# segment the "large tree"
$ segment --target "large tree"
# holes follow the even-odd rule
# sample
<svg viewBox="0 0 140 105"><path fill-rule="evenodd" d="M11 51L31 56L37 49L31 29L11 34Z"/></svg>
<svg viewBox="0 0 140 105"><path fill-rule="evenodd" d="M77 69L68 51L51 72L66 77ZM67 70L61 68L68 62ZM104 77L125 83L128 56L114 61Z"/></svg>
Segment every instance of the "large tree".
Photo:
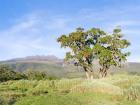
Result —
<svg viewBox="0 0 140 105"><path fill-rule="evenodd" d="M63 35L56 40L61 43L61 47L67 48L67 47L71 49L71 51L66 53L65 61L66 60L73 60L75 65L83 67L84 71L85 70L87 78L89 79L93 79L93 71L94 71L92 67L94 66L93 63L94 60L98 60L100 65L101 65L100 72L104 78L105 75L106 77L107 70L111 67L109 66L113 65L117 66L121 61L125 61L128 54L124 53L121 52L121 49L126 48L129 44L130 43L126 40L124 39L120 39L122 38L122 34L120 34L121 30L119 29L114 29L114 30L113 34L110 35L98 28L93 28L89 30L86 31L82 28L77 28L76 31L71 33L67 35Z"/></svg>

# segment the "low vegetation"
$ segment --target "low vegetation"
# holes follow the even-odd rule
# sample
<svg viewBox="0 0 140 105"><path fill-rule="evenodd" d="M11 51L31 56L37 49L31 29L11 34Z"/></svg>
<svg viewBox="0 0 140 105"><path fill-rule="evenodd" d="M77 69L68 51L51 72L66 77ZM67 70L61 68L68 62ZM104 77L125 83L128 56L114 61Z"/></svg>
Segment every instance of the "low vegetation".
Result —
<svg viewBox="0 0 140 105"><path fill-rule="evenodd" d="M100 79L88 80L80 78L74 79L62 79L50 80L46 79L42 80L13 80L5 82L0 83L0 105L140 105L140 76L135 75L131 75L127 73L119 73Z"/></svg>
<svg viewBox="0 0 140 105"><path fill-rule="evenodd" d="M23 73L17 72L12 70L9 66L5 65L0 65L0 81L2 82L10 80L14 80L25 79L26 77Z"/></svg>
<svg viewBox="0 0 140 105"><path fill-rule="evenodd" d="M4 82L10 80L22 80L20 79L29 80L41 80L45 79L52 80L58 79L58 77L49 75L45 72L42 71L28 70L24 72L22 72L14 71L14 70L9 67L11 66L5 65L0 65L0 82Z"/></svg>

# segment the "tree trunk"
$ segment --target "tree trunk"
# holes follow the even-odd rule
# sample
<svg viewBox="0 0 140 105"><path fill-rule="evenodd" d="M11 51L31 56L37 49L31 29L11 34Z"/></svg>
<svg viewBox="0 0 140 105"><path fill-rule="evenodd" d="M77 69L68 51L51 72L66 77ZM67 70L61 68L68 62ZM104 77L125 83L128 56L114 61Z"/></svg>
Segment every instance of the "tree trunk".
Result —
<svg viewBox="0 0 140 105"><path fill-rule="evenodd" d="M93 80L94 76L93 75L93 71L88 70L85 66L84 69L86 73L86 76L88 80Z"/></svg>
<svg viewBox="0 0 140 105"><path fill-rule="evenodd" d="M103 70L101 67L99 73L99 78L102 78L103 74L102 76Z"/></svg>
<svg viewBox="0 0 140 105"><path fill-rule="evenodd" d="M99 72L99 78L101 76L103 78L107 76L107 70L109 70L105 68L101 68Z"/></svg>
<svg viewBox="0 0 140 105"><path fill-rule="evenodd" d="M90 79L90 75L88 71L86 71L86 76L89 81Z"/></svg>
<svg viewBox="0 0 140 105"><path fill-rule="evenodd" d="M92 81L94 79L94 75L92 71L91 73L90 78Z"/></svg>
<svg viewBox="0 0 140 105"><path fill-rule="evenodd" d="M94 79L93 72L89 71L86 71L86 76L88 80L93 80Z"/></svg>

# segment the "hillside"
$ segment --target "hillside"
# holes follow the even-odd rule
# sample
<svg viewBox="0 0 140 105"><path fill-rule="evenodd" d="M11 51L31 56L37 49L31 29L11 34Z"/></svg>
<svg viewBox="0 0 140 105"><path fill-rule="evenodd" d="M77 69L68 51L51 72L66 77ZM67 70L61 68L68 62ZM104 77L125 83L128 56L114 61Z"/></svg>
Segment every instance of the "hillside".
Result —
<svg viewBox="0 0 140 105"><path fill-rule="evenodd" d="M122 73L121 74L117 74L107 77L108 78L96 79L92 80L92 81L81 78L70 79L50 80L39 80L41 81L33 80L24 80L10 81L4 82L0 84L0 105L140 105L140 76L133 75Z"/></svg>
<svg viewBox="0 0 140 105"><path fill-rule="evenodd" d="M68 65L64 63L63 59L60 59L54 56L27 56L29 57L21 58L17 58L9 60L3 61L0 62L1 66L2 64L6 64L10 66L13 70L22 72L28 70L35 70L44 71L48 73L50 75L59 76L57 77L62 77L68 73L76 72L77 70L77 68L72 65Z"/></svg>
<svg viewBox="0 0 140 105"><path fill-rule="evenodd" d="M60 59L56 57L51 55L52 56L30 56L23 58L17 58L5 61L1 61L0 64L6 64L10 66L13 70L19 71L23 72L21 71L32 70L36 70L45 71L50 75L54 75L60 77L68 76L72 77L79 76L84 76L81 69L73 66L72 64L68 64L64 63L63 59ZM140 63L129 62L129 63L120 69L118 68L113 68L113 71L117 71L119 70L123 71L121 70L132 72L140 72Z"/></svg>

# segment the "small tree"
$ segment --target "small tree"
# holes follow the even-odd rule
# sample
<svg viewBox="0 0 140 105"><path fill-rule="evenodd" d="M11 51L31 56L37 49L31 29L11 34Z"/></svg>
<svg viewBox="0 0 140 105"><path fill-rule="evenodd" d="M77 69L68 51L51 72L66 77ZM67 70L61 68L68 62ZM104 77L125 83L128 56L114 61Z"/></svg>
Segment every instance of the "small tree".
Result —
<svg viewBox="0 0 140 105"><path fill-rule="evenodd" d="M87 78L89 79L93 79L93 69L92 67L94 66L93 63L94 60L99 60L99 64L101 65L100 72L103 78L104 77L107 75L107 71L112 65L117 66L119 66L121 63L122 62L126 60L127 55L129 55L129 53L122 53L122 51L121 50L129 46L130 43L127 40L123 39L122 38L121 30L119 28L115 29L114 28L113 34L110 35L106 33L102 30L98 28L93 28L89 30L85 31L84 30L83 28L77 28L77 30L67 35L63 35L56 40L61 43L61 47L67 48L65 47L67 47L71 49L71 51L66 53L65 61L66 59L67 61L71 59L75 62L74 64L78 66L81 66L85 70Z"/></svg>

